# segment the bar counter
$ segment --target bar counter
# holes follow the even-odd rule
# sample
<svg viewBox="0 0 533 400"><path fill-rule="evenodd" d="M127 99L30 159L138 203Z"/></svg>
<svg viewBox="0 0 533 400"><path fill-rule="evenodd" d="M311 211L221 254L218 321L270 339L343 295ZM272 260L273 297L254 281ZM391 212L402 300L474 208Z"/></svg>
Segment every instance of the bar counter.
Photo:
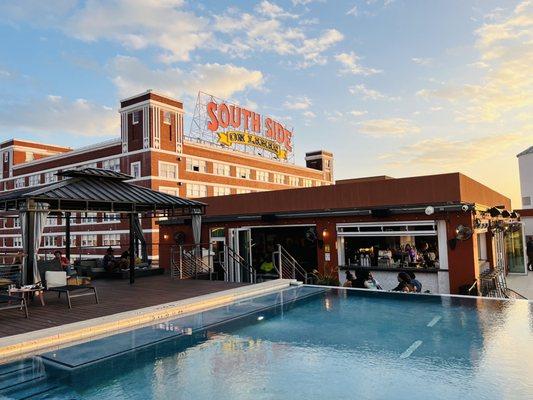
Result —
<svg viewBox="0 0 533 400"><path fill-rule="evenodd" d="M342 286L346 279L346 271L350 271L355 276L355 269L365 269L371 271L372 275L379 283L384 290L390 290L397 286L398 283L397 276L399 272L412 272L416 275L416 279L422 283L422 292L429 291L436 294L441 293L449 293L449 283L448 270L444 270L437 268L427 268L405 267L401 268L395 267L361 267L354 265L342 265L338 267L339 276L339 280Z"/></svg>

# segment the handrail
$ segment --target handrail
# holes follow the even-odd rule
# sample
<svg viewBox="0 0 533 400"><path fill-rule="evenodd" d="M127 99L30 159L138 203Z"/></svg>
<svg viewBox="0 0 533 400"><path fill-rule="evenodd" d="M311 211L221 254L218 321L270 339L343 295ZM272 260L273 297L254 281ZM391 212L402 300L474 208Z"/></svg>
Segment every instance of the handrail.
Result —
<svg viewBox="0 0 533 400"><path fill-rule="evenodd" d="M201 244L193 244L189 245L180 245L171 247L171 277L174 278L185 279L190 278L197 279L199 274L209 274L209 279L212 279L212 244L208 244L208 262L203 261L203 256L197 254L197 252L202 252L204 248Z"/></svg>
<svg viewBox="0 0 533 400"><path fill-rule="evenodd" d="M307 272L289 252L280 244L277 244L278 250L272 254L274 266L278 274L280 279L295 279L302 278L304 283L309 283L311 278L313 274ZM279 269L276 266L276 258L278 263Z"/></svg>
<svg viewBox="0 0 533 400"><path fill-rule="evenodd" d="M241 255L234 251L231 247L225 245L225 249L227 253L228 257L229 257L234 261L243 269L249 273L251 283L255 283L256 281L256 272L255 268L246 261Z"/></svg>

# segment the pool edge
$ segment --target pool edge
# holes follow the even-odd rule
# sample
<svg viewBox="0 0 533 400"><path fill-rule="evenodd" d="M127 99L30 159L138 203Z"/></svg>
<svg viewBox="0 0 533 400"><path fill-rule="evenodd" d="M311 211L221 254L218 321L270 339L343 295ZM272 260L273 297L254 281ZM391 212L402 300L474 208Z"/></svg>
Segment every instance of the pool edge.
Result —
<svg viewBox="0 0 533 400"><path fill-rule="evenodd" d="M296 281L287 279L280 279L226 290L176 301L110 315L73 323L6 337L0 339L0 363L6 362L13 358L25 355L52 347L92 338L101 335L109 334L174 317L206 310L247 298L270 293L290 286Z"/></svg>

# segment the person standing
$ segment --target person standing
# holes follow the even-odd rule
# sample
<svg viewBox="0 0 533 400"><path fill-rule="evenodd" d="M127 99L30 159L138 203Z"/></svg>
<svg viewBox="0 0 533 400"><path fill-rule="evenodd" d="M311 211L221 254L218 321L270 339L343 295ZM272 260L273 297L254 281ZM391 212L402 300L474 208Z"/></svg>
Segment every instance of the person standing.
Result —
<svg viewBox="0 0 533 400"><path fill-rule="evenodd" d="M529 271L533 271L533 236L530 236L528 239L526 247L527 249L528 265L527 263L528 269Z"/></svg>

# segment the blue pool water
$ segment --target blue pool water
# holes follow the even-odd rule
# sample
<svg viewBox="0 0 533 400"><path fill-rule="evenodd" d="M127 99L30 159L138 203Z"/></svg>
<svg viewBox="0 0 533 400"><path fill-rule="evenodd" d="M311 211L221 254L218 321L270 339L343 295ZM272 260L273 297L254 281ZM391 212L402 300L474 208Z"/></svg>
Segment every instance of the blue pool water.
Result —
<svg viewBox="0 0 533 400"><path fill-rule="evenodd" d="M533 399L533 306L530 302L380 293L338 289L325 290L308 287L299 287L160 324L66 348L0 367L0 398L63 399L399 399Z"/></svg>

